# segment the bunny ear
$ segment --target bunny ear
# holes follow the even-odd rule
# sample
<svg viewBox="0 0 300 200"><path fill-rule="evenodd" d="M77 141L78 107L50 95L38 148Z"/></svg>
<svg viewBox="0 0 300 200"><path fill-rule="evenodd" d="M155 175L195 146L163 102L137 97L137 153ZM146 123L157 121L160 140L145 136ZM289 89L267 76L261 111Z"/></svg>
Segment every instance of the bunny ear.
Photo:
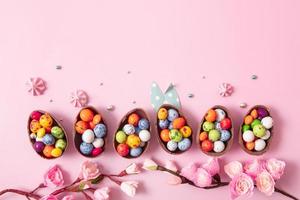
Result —
<svg viewBox="0 0 300 200"><path fill-rule="evenodd" d="M156 82L153 82L151 88L151 103L153 108L157 111L158 111L159 107L164 103L165 99L165 97L162 91Z"/></svg>
<svg viewBox="0 0 300 200"><path fill-rule="evenodd" d="M181 105L179 97L175 88L173 84L171 83L165 93L165 99L166 103L170 104L174 106L179 109L181 108Z"/></svg>

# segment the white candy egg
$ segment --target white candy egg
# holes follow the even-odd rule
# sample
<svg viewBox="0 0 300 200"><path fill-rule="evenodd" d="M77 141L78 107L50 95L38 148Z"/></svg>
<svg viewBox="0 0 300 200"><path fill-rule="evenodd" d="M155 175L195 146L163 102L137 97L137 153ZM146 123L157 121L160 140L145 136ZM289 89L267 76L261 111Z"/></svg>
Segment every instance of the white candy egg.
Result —
<svg viewBox="0 0 300 200"><path fill-rule="evenodd" d="M216 114L217 112L217 116L216 120L219 122L223 120L226 116L226 114L224 110L217 108L219 109L215 109Z"/></svg>
<svg viewBox="0 0 300 200"><path fill-rule="evenodd" d="M95 137L94 133L91 129L87 129L87 131L86 129L82 135L82 140L87 143L92 143L94 141Z"/></svg>
<svg viewBox="0 0 300 200"><path fill-rule="evenodd" d="M94 143L92 143L95 148L103 147L104 146L104 142L103 138L97 138L92 142Z"/></svg>
<svg viewBox="0 0 300 200"><path fill-rule="evenodd" d="M246 142L252 142L255 138L255 137L252 131L248 130L244 132L242 138L243 136L243 140Z"/></svg>
<svg viewBox="0 0 300 200"><path fill-rule="evenodd" d="M214 150L213 148L214 152L216 152L218 153L224 151L225 147L225 144L221 141L215 141L214 144Z"/></svg>
<svg viewBox="0 0 300 200"><path fill-rule="evenodd" d="M150 140L151 136L150 132L147 130L141 130L139 133L139 139L140 137L141 141L146 142Z"/></svg>
<svg viewBox="0 0 300 200"><path fill-rule="evenodd" d="M269 130L266 130L265 135L266 136L261 137L261 139L266 140L268 140L270 138L271 134Z"/></svg>
<svg viewBox="0 0 300 200"><path fill-rule="evenodd" d="M171 140L167 143L167 149L171 151L175 151L176 150L178 145L177 142L175 142Z"/></svg>
<svg viewBox="0 0 300 200"><path fill-rule="evenodd" d="M272 117L268 116L266 117L265 117L261 120L261 124L267 129L269 129L273 127L273 121Z"/></svg>
<svg viewBox="0 0 300 200"><path fill-rule="evenodd" d="M266 146L266 144L265 140L261 139L257 139L255 142L255 147L253 148L257 151L262 151Z"/></svg>

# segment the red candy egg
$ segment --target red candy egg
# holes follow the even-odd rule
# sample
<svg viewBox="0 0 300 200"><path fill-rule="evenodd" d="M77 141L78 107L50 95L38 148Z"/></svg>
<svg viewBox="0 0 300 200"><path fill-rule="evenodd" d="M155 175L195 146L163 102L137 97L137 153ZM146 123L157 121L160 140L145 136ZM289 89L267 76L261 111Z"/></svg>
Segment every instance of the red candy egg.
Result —
<svg viewBox="0 0 300 200"><path fill-rule="evenodd" d="M42 114L38 111L33 111L31 114L31 119L39 121L40 118Z"/></svg>
<svg viewBox="0 0 300 200"><path fill-rule="evenodd" d="M208 152L212 151L213 149L213 143L209 140L205 140L201 143L201 147L203 151Z"/></svg>
<svg viewBox="0 0 300 200"><path fill-rule="evenodd" d="M90 123L89 121L89 125L91 129L94 129L96 125L91 121Z"/></svg>
<svg viewBox="0 0 300 200"><path fill-rule="evenodd" d="M119 144L117 147L117 151L119 154L120 155L124 157L128 155L129 153L129 146L126 144Z"/></svg>
<svg viewBox="0 0 300 200"><path fill-rule="evenodd" d="M231 128L231 120L228 118L223 119L220 123L221 127L221 128L226 130Z"/></svg>
<svg viewBox="0 0 300 200"><path fill-rule="evenodd" d="M137 113L132 113L134 114L129 115L128 119L128 123L131 124L135 126L137 126L139 121L139 115L135 114Z"/></svg>
<svg viewBox="0 0 300 200"><path fill-rule="evenodd" d="M92 156L95 157L101 154L103 151L101 147L97 148L94 148L92 151Z"/></svg>

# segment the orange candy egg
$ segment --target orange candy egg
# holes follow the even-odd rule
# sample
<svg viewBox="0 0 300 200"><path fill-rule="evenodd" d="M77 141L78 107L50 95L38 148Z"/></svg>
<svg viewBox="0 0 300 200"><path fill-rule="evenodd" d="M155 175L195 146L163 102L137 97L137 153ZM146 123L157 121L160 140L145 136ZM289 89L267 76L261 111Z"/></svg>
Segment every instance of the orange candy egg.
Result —
<svg viewBox="0 0 300 200"><path fill-rule="evenodd" d="M75 129L77 133L83 134L83 132L89 128L89 124L87 122L83 121L78 121L75 125Z"/></svg>
<svg viewBox="0 0 300 200"><path fill-rule="evenodd" d="M245 145L248 150L252 151L254 149L255 145L255 143L253 142L247 142L246 145Z"/></svg>
<svg viewBox="0 0 300 200"><path fill-rule="evenodd" d="M161 137L162 141L166 142L170 141L169 132L169 130L167 129L163 129L160 134L160 139Z"/></svg>
<svg viewBox="0 0 300 200"><path fill-rule="evenodd" d="M93 121L89 122L89 127L92 129L94 129L96 125L93 123Z"/></svg>
<svg viewBox="0 0 300 200"><path fill-rule="evenodd" d="M30 123L30 129L32 133L36 133L42 126L40 125L39 121L35 120L32 120Z"/></svg>
<svg viewBox="0 0 300 200"><path fill-rule="evenodd" d="M93 118L92 122L93 122L94 125L99 124L101 122L101 118L102 119L100 114L96 114Z"/></svg>
<svg viewBox="0 0 300 200"><path fill-rule="evenodd" d="M244 123L247 125L250 125L253 121L253 117L251 115L247 115L244 119Z"/></svg>
<svg viewBox="0 0 300 200"><path fill-rule="evenodd" d="M210 122L214 122L216 120L217 114L215 111L216 110L210 109L207 113L205 117L206 121Z"/></svg>
<svg viewBox="0 0 300 200"><path fill-rule="evenodd" d="M80 111L80 116L81 120L86 121L84 122L89 122L93 120L94 116L94 114L92 110L88 109L84 109Z"/></svg>
<svg viewBox="0 0 300 200"><path fill-rule="evenodd" d="M43 151L44 156L48 158L51 158L52 157L51 153L54 148L53 146L46 145Z"/></svg>
<svg viewBox="0 0 300 200"><path fill-rule="evenodd" d="M199 139L201 142L207 139L208 137L208 136L207 132L201 132L199 136Z"/></svg>
<svg viewBox="0 0 300 200"><path fill-rule="evenodd" d="M256 119L258 117L258 113L256 109L253 109L250 114L253 118L254 119Z"/></svg>
<svg viewBox="0 0 300 200"><path fill-rule="evenodd" d="M138 115L135 113L131 114L130 114L128 118L128 123L133 125L136 126L138 125L139 119L140 118L139 115Z"/></svg>
<svg viewBox="0 0 300 200"><path fill-rule="evenodd" d="M173 124L172 124L174 129L179 129L183 127L185 125L186 121L183 117L179 117L179 118L174 119Z"/></svg>

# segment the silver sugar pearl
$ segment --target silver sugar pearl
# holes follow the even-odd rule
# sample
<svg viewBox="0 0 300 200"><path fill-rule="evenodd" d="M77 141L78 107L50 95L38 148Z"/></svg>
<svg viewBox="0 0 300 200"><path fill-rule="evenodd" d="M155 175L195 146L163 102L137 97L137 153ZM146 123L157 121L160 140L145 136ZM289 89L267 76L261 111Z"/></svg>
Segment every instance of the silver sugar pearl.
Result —
<svg viewBox="0 0 300 200"><path fill-rule="evenodd" d="M190 93L187 95L189 98L193 98L194 96L194 94Z"/></svg>
<svg viewBox="0 0 300 200"><path fill-rule="evenodd" d="M115 110L113 109L116 108L112 105L109 105L109 107L108 105L106 109L109 111Z"/></svg>
<svg viewBox="0 0 300 200"><path fill-rule="evenodd" d="M258 78L257 75L253 75L252 74L251 79L256 80Z"/></svg>
<svg viewBox="0 0 300 200"><path fill-rule="evenodd" d="M243 103L245 102L241 103L240 104L240 108L246 108L247 107L247 103Z"/></svg>

